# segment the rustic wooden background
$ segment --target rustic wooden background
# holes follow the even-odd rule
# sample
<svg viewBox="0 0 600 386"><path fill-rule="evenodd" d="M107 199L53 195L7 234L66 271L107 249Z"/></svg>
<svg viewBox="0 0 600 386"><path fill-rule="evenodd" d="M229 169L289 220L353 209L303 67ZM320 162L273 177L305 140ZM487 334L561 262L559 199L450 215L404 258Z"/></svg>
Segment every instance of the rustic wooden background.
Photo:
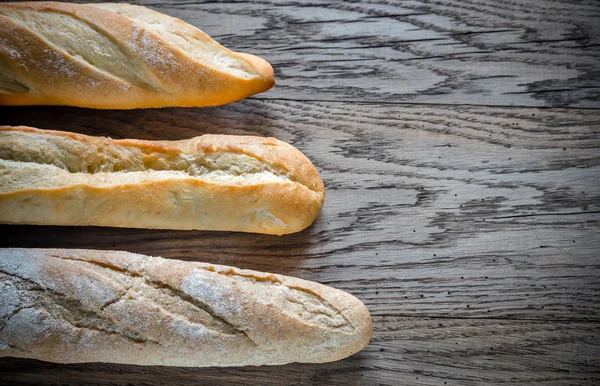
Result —
<svg viewBox="0 0 600 386"><path fill-rule="evenodd" d="M19 124L121 138L182 139L206 133L270 135L294 144L314 162L327 186L326 204L317 222L303 233L282 237L229 233L54 227L0 226L0 246L116 249L179 259L205 261L302 277L349 291L364 301L373 315L374 337L367 349L352 357L332 364L220 369L169 368L98 364L60 365L30 360L0 359L0 384L222 385L495 385L511 382L530 385L600 385L600 35L600 3L596 1L433 0L385 1L169 1L134 1L190 22L232 49L259 54L274 64L278 85L272 91L220 108L105 111L55 107L0 108L0 124Z"/></svg>

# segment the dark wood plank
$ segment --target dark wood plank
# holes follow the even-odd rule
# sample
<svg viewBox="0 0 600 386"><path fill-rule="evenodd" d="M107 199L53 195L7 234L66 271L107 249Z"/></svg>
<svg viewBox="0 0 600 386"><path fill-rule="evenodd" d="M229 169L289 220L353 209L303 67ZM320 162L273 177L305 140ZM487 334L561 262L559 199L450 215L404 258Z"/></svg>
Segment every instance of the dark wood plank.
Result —
<svg viewBox="0 0 600 386"><path fill-rule="evenodd" d="M80 364L60 365L31 360L11 359L0 360L0 383L14 385L39 384L41 380L46 384L75 385L203 385L381 385L499 385L511 382L523 385L592 385L600 383L600 364L598 353L600 342L600 328L598 323L586 323L500 320L439 319L374 317L375 336L371 344L362 352L346 360L323 365L299 364L274 367L220 368L195 369L191 368L149 367L102 364Z"/></svg>
<svg viewBox="0 0 600 386"><path fill-rule="evenodd" d="M508 0L402 1L383 0L332 2L328 1L292 2L285 0L238 1L227 3L208 1L149 1L134 1L182 19L200 28L229 48L262 55L274 65L277 79L277 88L257 98L303 100L332 100L490 105L600 107L600 1L539 0L522 2Z"/></svg>
<svg viewBox="0 0 600 386"><path fill-rule="evenodd" d="M597 134L600 113L593 110L570 110L436 106L388 106L365 104L270 101L247 101L221 108L101 112L67 108L36 107L0 110L5 123L20 123L48 129L55 128L121 138L182 139L208 132L217 133L271 135L297 145L314 162L327 185L326 204L317 222L303 233L282 237L217 232L11 226L0 226L3 246L65 247L116 249L174 258L205 261L303 277L347 290L364 300L374 315L519 318L553 320L600 321L600 236L600 138Z"/></svg>
<svg viewBox="0 0 600 386"><path fill-rule="evenodd" d="M63 365L1 357L0 384L94 384L135 385L240 384L491 385L509 382L540 385L591 385L600 383L600 183L600 92L600 2L539 0L523 3L505 0L296 2L269 0L224 2L220 1L135 1L194 24L230 48L262 55L275 66L278 87L251 100L212 109L173 109L134 111L96 111L61 107L0 108L0 124L20 124L122 138L179 139L210 133L274 136L297 146L317 165L327 186L326 204L317 222L304 232L284 237L231 233L0 225L0 247L64 247L125 250L177 259L205 261L291 275L328 284L357 295L367 304L374 318L374 340L364 351L346 360L329 364L250 368L198 369L95 364ZM480 107L464 105L589 107L594 109Z"/></svg>
<svg viewBox="0 0 600 386"><path fill-rule="evenodd" d="M203 381L210 384L309 384L499 384L511 380L532 385L595 384L599 373L600 282L598 252L600 248L600 139L597 135L600 113L593 110L578 110L395 105L248 100L220 108L131 111L98 111L52 107L0 108L2 124L25 124L47 129L62 129L117 138L180 139L207 133L271 135L293 143L314 161L328 187L325 208L316 223L306 231L285 237L230 233L161 231L101 228L0 226L0 246L117 249L188 260L200 260L292 275L333 285L361 297L374 315L374 342L358 356L332 364L240 369L179 369L102 365L60 365L1 358L0 383L34 383L189 384Z"/></svg>

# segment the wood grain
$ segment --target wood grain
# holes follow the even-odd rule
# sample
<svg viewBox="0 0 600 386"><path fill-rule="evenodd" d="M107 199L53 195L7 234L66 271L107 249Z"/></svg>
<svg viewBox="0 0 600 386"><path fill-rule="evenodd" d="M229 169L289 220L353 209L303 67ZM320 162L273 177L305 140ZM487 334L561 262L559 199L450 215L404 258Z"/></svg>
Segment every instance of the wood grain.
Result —
<svg viewBox="0 0 600 386"><path fill-rule="evenodd" d="M367 348L351 358L325 365L297 364L273 367L219 368L182 368L115 365L111 364L60 365L38 361L9 358L0 361L0 379L5 384L17 385L36 384L42 380L46 384L76 385L80 384L95 385L223 385L382 385L386 386L409 385L494 385L509 382L531 385L596 385L600 380L600 367L597 348L600 344L600 329L597 323L556 322L500 320L446 319L374 317L376 336Z"/></svg>
<svg viewBox="0 0 600 386"><path fill-rule="evenodd" d="M229 48L261 55L274 65L278 84L273 90L251 99L219 108L103 111L56 107L0 108L0 123L70 131L116 138L181 139L209 133L273 136L297 146L315 163L326 184L326 204L316 224L301 233L280 237L239 233L0 225L0 247L61 247L123 250L178 259L211 262L302 277L349 291L363 300L374 317L374 341L360 354L332 364L249 368L202 369L93 364L62 365L14 358L0 358L0 384L223 385L498 385L510 382L531 385L600 385L600 17L599 1L446 0L302 2L284 0L228 1L134 1L196 25Z"/></svg>
<svg viewBox="0 0 600 386"><path fill-rule="evenodd" d="M600 107L600 1L535 0L522 2L509 0L399 1L382 0L333 2L329 1L291 2L287 0L236 1L227 3L208 1L136 1L184 20L198 27L229 48L261 55L274 65L278 87L257 98L303 100L328 100L526 106Z"/></svg>
<svg viewBox="0 0 600 386"><path fill-rule="evenodd" d="M498 384L508 380L534 384L593 384L600 373L598 331L600 324L600 237L600 162L599 111L587 110L362 104L339 102L246 101L215 109L171 109L136 111L93 111L71 108L40 107L0 109L4 124L23 124L48 129L61 129L116 138L180 139L208 133L268 135L293 143L314 162L326 183L327 195L324 209L316 223L304 232L283 237L231 233L163 231L99 228L0 226L1 246L56 247L116 249L187 260L206 261L302 277L328 284L355 294L365 302L375 319L375 337L368 349L350 360L323 366L291 366L263 369L193 370L154 369L104 365L58 366L34 361L4 360L5 375L18 384L37 379L28 369L36 368L48 379L75 384L95 373L97 379L123 385L128 382L185 384L195 378L214 384L225 373L227 382L247 384L277 384L280 378L291 384L422 384Z"/></svg>

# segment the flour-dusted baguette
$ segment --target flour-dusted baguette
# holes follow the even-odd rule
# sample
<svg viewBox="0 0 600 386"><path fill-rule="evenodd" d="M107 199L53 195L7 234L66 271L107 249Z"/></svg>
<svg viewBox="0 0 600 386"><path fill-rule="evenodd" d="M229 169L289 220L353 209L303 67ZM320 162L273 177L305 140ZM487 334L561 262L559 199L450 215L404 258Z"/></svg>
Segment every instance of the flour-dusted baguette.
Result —
<svg viewBox="0 0 600 386"><path fill-rule="evenodd" d="M372 331L370 315L362 302L350 294L317 283L290 277L222 266L163 259L124 252L106 251L47 249L0 249L0 356L26 357L55 362L109 362L144 365L205 366L279 365L293 362L318 363L339 360L357 352L368 344Z"/></svg>
<svg viewBox="0 0 600 386"><path fill-rule="evenodd" d="M290 145L272 138L245 136L207 135L180 141L115 140L59 131L48 131L25 127L0 127L0 223L79 226L88 225L143 228L221 230L263 233L280 235L299 231L309 226L318 215L324 200L324 186L316 169L302 153Z"/></svg>
<svg viewBox="0 0 600 386"><path fill-rule="evenodd" d="M63 105L107 109L123 109L177 106L213 106L232 102L269 89L274 85L273 69L266 61L256 56L234 52L223 47L201 31L182 21L144 7L125 4L72 4L56 2L16 2L0 4L0 105Z"/></svg>

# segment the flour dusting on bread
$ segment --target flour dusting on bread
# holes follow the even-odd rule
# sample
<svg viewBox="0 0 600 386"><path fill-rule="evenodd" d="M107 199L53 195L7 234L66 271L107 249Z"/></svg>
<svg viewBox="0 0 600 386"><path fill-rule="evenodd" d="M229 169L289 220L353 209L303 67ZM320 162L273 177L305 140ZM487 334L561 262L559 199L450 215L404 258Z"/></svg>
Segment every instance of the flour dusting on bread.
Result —
<svg viewBox="0 0 600 386"><path fill-rule="evenodd" d="M362 349L369 341L371 334L371 321L368 311L358 299L344 292L312 282L289 277L202 263L193 263L112 251L40 249L0 249L0 287L4 294L0 303L0 355L32 358L63 363L95 361L152 365L207 366L271 365L295 362L326 362L341 359Z"/></svg>

